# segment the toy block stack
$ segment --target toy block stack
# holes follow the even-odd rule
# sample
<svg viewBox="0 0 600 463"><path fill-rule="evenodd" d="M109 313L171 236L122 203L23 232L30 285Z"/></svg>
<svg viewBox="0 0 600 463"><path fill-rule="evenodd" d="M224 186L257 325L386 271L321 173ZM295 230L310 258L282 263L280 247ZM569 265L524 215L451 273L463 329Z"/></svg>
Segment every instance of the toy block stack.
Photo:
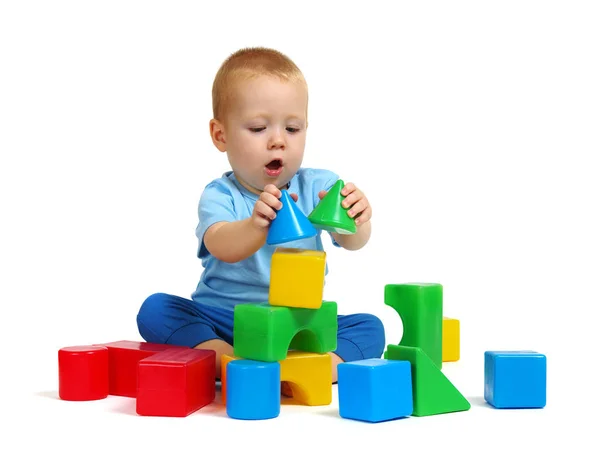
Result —
<svg viewBox="0 0 600 463"><path fill-rule="evenodd" d="M222 356L221 363L222 400L230 417L241 419L269 419L279 415L281 399L281 382L287 383L296 402L307 406L328 405L332 401L331 357L327 354L337 348L337 303L323 300L323 294L326 265L326 255L325 251L277 246L272 254L268 302L239 304L234 309L234 356ZM317 231L291 198L286 190L282 190L281 201L283 205L270 227L266 243L275 246L317 235Z"/></svg>
<svg viewBox="0 0 600 463"><path fill-rule="evenodd" d="M59 375L59 397L63 400L78 401L103 399L110 395L134 398L136 402L136 413L145 416L159 416L182 417L188 416L213 401L215 397L215 351L194 349L163 344L131 341L117 341L109 343L66 347L60 349L58 353Z"/></svg>
<svg viewBox="0 0 600 463"><path fill-rule="evenodd" d="M279 412L281 381L289 385L295 400L299 403L312 406L330 404L332 399L331 357L327 354L337 348L337 303L330 301L322 301L326 255L324 251L277 247L273 254L272 259L269 300L259 304L251 303L237 305L234 310L234 357L222 356L222 398L229 416L244 419L265 419L277 416ZM257 408L260 403L264 404L262 415ZM271 381L266 387L265 381Z"/></svg>
<svg viewBox="0 0 600 463"><path fill-rule="evenodd" d="M442 372L443 352L442 334L443 330L443 286L436 283L408 283L385 285L384 302L396 310L402 321L403 327L403 337L398 345L389 344L383 358L409 361L411 365L413 402L413 416L425 416L470 410L470 404Z"/></svg>

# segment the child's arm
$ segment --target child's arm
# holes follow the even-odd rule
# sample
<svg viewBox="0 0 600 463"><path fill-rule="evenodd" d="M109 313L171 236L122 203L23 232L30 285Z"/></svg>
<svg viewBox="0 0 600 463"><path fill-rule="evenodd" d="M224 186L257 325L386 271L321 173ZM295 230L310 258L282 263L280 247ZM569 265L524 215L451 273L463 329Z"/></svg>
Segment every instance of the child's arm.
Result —
<svg viewBox="0 0 600 463"><path fill-rule="evenodd" d="M245 259L253 254L265 244L267 234L252 224L252 218L245 219L233 222L219 222L209 227L204 236L204 243L207 249L215 258L228 263L234 263Z"/></svg>
<svg viewBox="0 0 600 463"><path fill-rule="evenodd" d="M215 258L228 263L235 263L250 257L265 244L270 223L276 216L276 210L281 209L282 205L280 201L281 193L279 189L273 185L267 185L255 204L251 217L233 222L218 222L209 227L204 236L204 243L206 248Z"/></svg>

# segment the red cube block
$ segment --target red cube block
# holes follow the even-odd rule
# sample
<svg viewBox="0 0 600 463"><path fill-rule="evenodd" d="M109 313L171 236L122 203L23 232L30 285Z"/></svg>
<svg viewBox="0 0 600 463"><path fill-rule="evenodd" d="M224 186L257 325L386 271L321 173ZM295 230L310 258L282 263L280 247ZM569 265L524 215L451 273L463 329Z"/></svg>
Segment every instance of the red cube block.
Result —
<svg viewBox="0 0 600 463"><path fill-rule="evenodd" d="M109 389L108 348L90 345L88 346L74 346L61 348L58 352L59 376L59 396L61 400L78 401L85 401L103 399L107 397Z"/></svg>
<svg viewBox="0 0 600 463"><path fill-rule="evenodd" d="M190 350L166 350L140 361L138 369L138 387L136 403L136 410L139 415L156 416L185 417L212 402L215 397L215 370L216 354L214 350L188 349Z"/></svg>
<svg viewBox="0 0 600 463"><path fill-rule="evenodd" d="M190 352L191 348L160 344L124 340L99 345L108 348L109 392L110 395L130 397L136 397L137 391L138 362L142 360L166 349L186 350Z"/></svg>

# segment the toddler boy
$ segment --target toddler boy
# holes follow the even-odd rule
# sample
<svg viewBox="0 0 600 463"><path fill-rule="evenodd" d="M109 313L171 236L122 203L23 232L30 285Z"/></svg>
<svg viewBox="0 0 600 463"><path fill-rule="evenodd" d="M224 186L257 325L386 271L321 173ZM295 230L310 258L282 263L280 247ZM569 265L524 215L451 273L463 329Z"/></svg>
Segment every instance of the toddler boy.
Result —
<svg viewBox="0 0 600 463"><path fill-rule="evenodd" d="M265 244L269 226L281 207L281 190L286 188L304 214L309 214L339 177L328 170L301 167L306 139L308 94L307 85L301 71L288 57L275 50L264 48L245 48L228 57L217 72L213 86L213 117L209 125L212 141L220 152L226 153L232 169L208 184L201 196L198 209L199 221L196 232L199 241L197 254L205 268L196 289L190 299L162 293L153 294L144 301L137 317L139 332L146 341L215 350L217 356L216 375L220 377L220 359L223 354L233 355L233 311L236 304L252 302L260 303L268 300L271 257L277 247ZM337 365L344 361L382 357L385 341L384 329L380 320L372 314L338 315L338 335L336 352L331 352L333 382L337 382ZM371 233L371 207L364 193L352 183L347 183L342 192L344 205L357 224L357 233L350 235L330 234L333 244L349 250L361 249L368 241ZM317 236L288 243L284 247L323 250L320 230Z"/></svg>

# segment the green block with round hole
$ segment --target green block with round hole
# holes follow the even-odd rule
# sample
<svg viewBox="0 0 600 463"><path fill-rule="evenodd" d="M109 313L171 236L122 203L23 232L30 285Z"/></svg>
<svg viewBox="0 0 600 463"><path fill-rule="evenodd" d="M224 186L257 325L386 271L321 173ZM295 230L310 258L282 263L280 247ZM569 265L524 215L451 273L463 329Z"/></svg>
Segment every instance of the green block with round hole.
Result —
<svg viewBox="0 0 600 463"><path fill-rule="evenodd" d="M277 306L272 306L266 302L256 304L250 303L236 305L234 309L234 337L233 341L234 353L236 357L267 362L272 362L286 359L288 350L294 350L324 354L333 351L337 348L337 302L324 301L319 309L296 308Z"/></svg>
<svg viewBox="0 0 600 463"><path fill-rule="evenodd" d="M403 284L389 284L385 286L384 303L394 308L402 320L403 332L399 345L404 346L421 348L425 354L429 356L433 362L438 368L442 369L442 338L443 316L443 288L441 284L433 283L407 283Z"/></svg>

